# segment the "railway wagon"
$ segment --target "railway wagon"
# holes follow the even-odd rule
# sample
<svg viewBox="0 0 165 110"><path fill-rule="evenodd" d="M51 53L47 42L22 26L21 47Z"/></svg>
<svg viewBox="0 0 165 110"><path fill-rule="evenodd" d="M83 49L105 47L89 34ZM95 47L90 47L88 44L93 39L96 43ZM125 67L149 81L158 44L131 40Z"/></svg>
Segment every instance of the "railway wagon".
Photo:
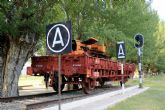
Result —
<svg viewBox="0 0 165 110"><path fill-rule="evenodd" d="M88 41L84 42L76 41L76 46L75 51L72 52L68 54L62 55L61 60L61 80L60 78L61 84L61 89L62 91L66 83L67 85L73 84L74 89L78 89L78 88L80 84L85 93L90 93L90 91L94 89L97 83L95 82L98 82L102 87L106 81L117 81L121 83L123 76L123 79L124 83L128 81L128 79L132 77L134 74L135 68L135 64L124 63L124 75L121 74L121 70L120 63L116 61L113 61L109 58L104 55L105 49L105 47L101 45L95 44L95 40L93 39L89 39ZM48 55L50 56L35 56L31 58L32 62L31 67L28 67L27 72L28 75L40 75L44 76L46 86L51 86L56 91L58 91L58 57L56 56L52 56Z"/></svg>

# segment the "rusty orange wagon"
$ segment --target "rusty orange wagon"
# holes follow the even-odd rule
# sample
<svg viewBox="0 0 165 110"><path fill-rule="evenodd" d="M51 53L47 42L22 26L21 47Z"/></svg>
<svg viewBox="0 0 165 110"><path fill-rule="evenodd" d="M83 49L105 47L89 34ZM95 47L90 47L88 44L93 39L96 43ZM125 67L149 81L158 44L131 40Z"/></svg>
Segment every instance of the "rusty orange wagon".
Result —
<svg viewBox="0 0 165 110"><path fill-rule="evenodd" d="M122 77L120 63L116 61L112 61L110 58L105 55L105 46L103 45L96 44L97 40L93 39L95 38L91 38L86 41L82 42L78 41L74 41L73 49L74 51L68 54L62 55L61 60L62 60L61 65L61 89L62 91L66 83L67 84L73 84L74 89L78 89L78 88L80 84L86 94L87 93L88 93L95 88L97 81L102 87L106 81L117 81L121 83L122 79ZM32 62L31 67L28 67L27 72L28 75L40 75L45 77L45 81L47 86L51 86L56 91L58 91L58 58L57 56L53 56L47 55L49 56L35 56L31 58ZM135 64L125 63L124 64L124 76L123 74L124 83L128 81L129 78L133 77L135 69Z"/></svg>

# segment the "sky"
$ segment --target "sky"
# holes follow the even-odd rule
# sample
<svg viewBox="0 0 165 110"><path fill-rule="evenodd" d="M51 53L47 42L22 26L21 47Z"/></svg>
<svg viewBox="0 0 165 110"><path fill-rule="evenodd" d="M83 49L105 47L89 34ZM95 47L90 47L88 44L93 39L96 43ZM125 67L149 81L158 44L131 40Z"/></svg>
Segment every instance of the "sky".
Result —
<svg viewBox="0 0 165 110"><path fill-rule="evenodd" d="M156 10L157 10L158 16L159 14L160 19L165 21L165 0L152 0L152 2L151 6Z"/></svg>

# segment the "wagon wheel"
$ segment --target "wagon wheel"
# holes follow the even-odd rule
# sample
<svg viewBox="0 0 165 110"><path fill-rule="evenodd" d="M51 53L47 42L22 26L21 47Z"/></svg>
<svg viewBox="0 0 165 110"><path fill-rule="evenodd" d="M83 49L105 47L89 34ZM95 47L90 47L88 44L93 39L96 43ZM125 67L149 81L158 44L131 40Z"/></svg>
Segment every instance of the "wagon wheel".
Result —
<svg viewBox="0 0 165 110"><path fill-rule="evenodd" d="M78 90L79 88L79 84L73 84L73 89ZM74 79L75 82L78 82L79 80L76 76Z"/></svg>
<svg viewBox="0 0 165 110"><path fill-rule="evenodd" d="M87 82L83 82L82 86L83 88L84 93L86 94L90 94L95 87L95 83L96 81L92 79L88 79Z"/></svg>
<svg viewBox="0 0 165 110"><path fill-rule="evenodd" d="M100 78L99 83L101 86L102 88L104 86L105 82L102 78L101 80Z"/></svg>
<svg viewBox="0 0 165 110"><path fill-rule="evenodd" d="M79 89L79 85L77 84L73 84L73 88L74 90L78 90Z"/></svg>
<svg viewBox="0 0 165 110"><path fill-rule="evenodd" d="M58 77L59 76L55 75L53 81L53 85L52 86L55 91L58 92ZM64 89L65 83L64 83L66 80L64 76L62 76L62 82L61 87L61 91Z"/></svg>
<svg viewBox="0 0 165 110"><path fill-rule="evenodd" d="M45 73L44 76L44 80L46 88L48 88L48 84L50 75L47 73Z"/></svg>

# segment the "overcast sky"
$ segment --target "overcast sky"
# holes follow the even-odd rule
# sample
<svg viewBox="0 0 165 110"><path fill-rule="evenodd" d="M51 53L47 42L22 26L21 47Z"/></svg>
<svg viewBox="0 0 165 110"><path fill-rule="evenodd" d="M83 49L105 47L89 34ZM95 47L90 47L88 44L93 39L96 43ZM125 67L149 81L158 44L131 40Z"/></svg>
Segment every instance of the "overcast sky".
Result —
<svg viewBox="0 0 165 110"><path fill-rule="evenodd" d="M161 19L165 21L165 0L152 0L152 6L156 11L157 9L158 14L160 18Z"/></svg>

